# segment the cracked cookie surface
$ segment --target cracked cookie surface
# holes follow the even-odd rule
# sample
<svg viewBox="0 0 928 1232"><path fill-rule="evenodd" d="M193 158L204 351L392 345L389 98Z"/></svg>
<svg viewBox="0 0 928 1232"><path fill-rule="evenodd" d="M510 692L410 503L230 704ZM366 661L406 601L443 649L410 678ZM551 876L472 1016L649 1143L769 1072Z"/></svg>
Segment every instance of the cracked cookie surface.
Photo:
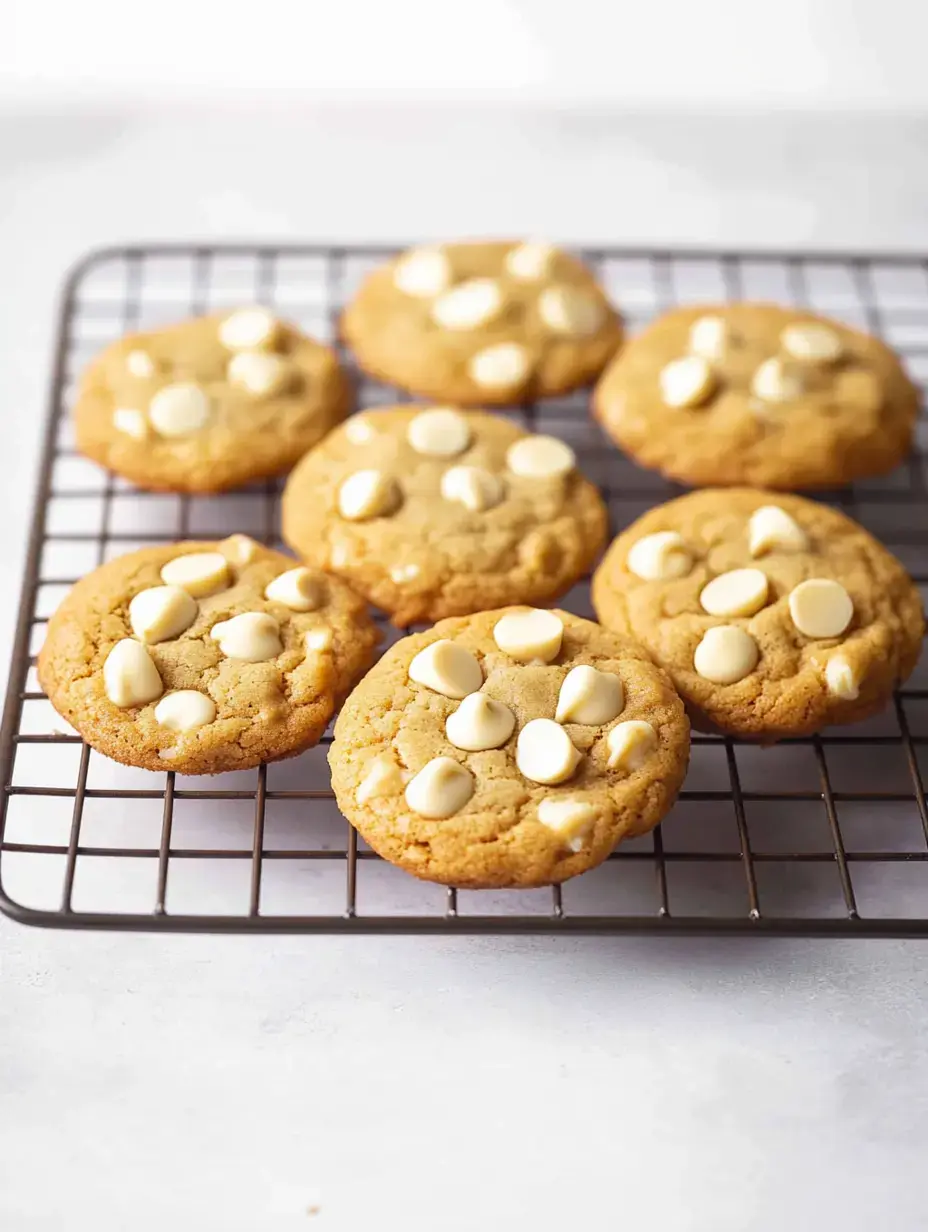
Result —
<svg viewBox="0 0 928 1232"><path fill-rule="evenodd" d="M78 449L87 456L145 489L213 493L284 472L348 413L351 389L333 351L257 306L200 318L122 338L104 349L83 372L74 414Z"/></svg>
<svg viewBox="0 0 928 1232"><path fill-rule="evenodd" d="M147 548L108 562L78 582L51 618L38 662L39 679L53 706L92 747L122 763L147 769L206 774L244 768L296 754L316 743L343 697L373 659L378 635L362 600L338 580L312 570L239 534L220 542L190 542Z"/></svg>
<svg viewBox="0 0 928 1232"><path fill-rule="evenodd" d="M627 343L600 378L594 394L594 413L612 439L640 464L686 484L696 486L748 484L781 490L827 488L889 471L909 453L920 396L891 348L873 336L802 310L761 303L730 303L677 309L663 315Z"/></svg>
<svg viewBox="0 0 928 1232"><path fill-rule="evenodd" d="M491 414L409 406L367 411L352 417L302 460L287 482L282 505L284 539L305 561L341 576L401 625L487 609L515 602L544 602L563 593L589 570L603 545L607 527L606 509L597 489L578 472L572 450L556 438L528 433L504 418Z"/></svg>
<svg viewBox="0 0 928 1232"><path fill-rule="evenodd" d="M667 676L637 643L563 611L508 608L444 620L427 632L410 636L390 648L348 698L339 716L329 758L339 808L378 853L420 878L463 887L529 887L561 882L601 862L620 840L646 832L660 821L674 801L688 762L689 730L683 707Z"/></svg>
<svg viewBox="0 0 928 1232"><path fill-rule="evenodd" d="M919 592L900 562L862 527L835 509L794 495L748 489L719 489L695 492L651 510L623 532L611 545L593 579L593 603L602 624L639 639L665 668L694 713L725 732L770 741L813 733L826 726L860 720L884 708L894 688L914 671L926 627Z"/></svg>
<svg viewBox="0 0 928 1232"><path fill-rule="evenodd" d="M342 315L341 330L363 369L377 378L426 397L466 405L510 405L579 388L597 376L622 340L621 321L584 263L552 245L539 242L481 241L442 244L410 250L372 271Z"/></svg>

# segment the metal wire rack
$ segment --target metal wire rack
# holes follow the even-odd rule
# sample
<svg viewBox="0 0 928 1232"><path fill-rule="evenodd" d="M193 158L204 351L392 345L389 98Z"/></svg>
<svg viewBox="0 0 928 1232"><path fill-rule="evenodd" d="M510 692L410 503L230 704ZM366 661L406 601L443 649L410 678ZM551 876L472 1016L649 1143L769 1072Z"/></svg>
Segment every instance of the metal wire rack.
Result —
<svg viewBox="0 0 928 1232"><path fill-rule="evenodd" d="M696 736L690 773L676 808L653 834L623 845L603 866L558 888L527 892L459 892L415 881L370 852L336 810L324 759L329 738L298 759L208 779L126 769L90 750L54 713L36 683L34 664L48 616L75 580L99 563L142 544L243 531L279 548L278 482L205 499L141 493L75 454L69 415L76 375L94 352L123 333L227 305L264 301L314 334L334 340L338 312L365 272L391 252L383 247L241 245L134 245L91 254L70 276L64 290L46 433L0 741L0 909L19 921L43 926L175 931L346 933L744 933L863 936L928 936L928 665L924 664L878 719L765 749L713 736ZM920 257L599 249L583 252L634 328L674 303L748 297L806 304L882 335L903 355L916 381L928 386L928 261ZM875 532L928 590L928 420L921 418L917 451L898 472L829 496ZM608 499L615 531L679 489L630 464L598 434L584 394L520 408L518 420L568 439ZM359 406L402 400L404 395L358 376ZM591 616L587 583L567 596L564 606Z"/></svg>

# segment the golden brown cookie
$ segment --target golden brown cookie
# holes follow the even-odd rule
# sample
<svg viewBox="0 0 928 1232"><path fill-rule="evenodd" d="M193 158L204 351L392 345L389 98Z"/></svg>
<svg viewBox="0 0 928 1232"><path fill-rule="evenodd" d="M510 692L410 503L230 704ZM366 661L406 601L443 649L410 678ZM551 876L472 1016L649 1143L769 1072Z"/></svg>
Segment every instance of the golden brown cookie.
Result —
<svg viewBox="0 0 928 1232"><path fill-rule="evenodd" d="M604 542L608 516L597 489L577 472L572 450L556 438L528 433L500 416L441 408L406 407L367 411L351 418L304 458L288 480L283 499L283 533L287 542L309 563L342 576L400 625L478 611L514 602L543 602L563 593L591 567Z"/></svg>
<svg viewBox="0 0 928 1232"><path fill-rule="evenodd" d="M689 485L754 485L779 489L830 488L893 469L909 452L920 396L893 352L882 341L846 326L797 309L755 302L681 308L663 315L627 345L602 376L594 393L594 413L612 439L639 463Z"/></svg>
<svg viewBox="0 0 928 1232"><path fill-rule="evenodd" d="M379 379L426 397L463 405L511 405L585 386L598 375L621 341L621 321L589 271L578 259L546 243L482 242L452 243L410 250L372 272L342 316L341 331L363 369Z"/></svg>
<svg viewBox="0 0 928 1232"><path fill-rule="evenodd" d="M391 647L348 699L339 716L329 756L333 785L341 810L377 853L423 879L469 888L538 886L561 882L600 863L621 840L651 830L670 809L686 772L690 733L682 704L667 678L639 645L567 612L508 608L444 621Z"/></svg>
<svg viewBox="0 0 928 1232"><path fill-rule="evenodd" d="M340 581L308 569L240 534L219 542L188 542L142 549L106 563L78 583L52 617L38 663L39 679L54 706L96 750L130 766L192 774L219 773L294 755L318 742L337 706L373 658L378 635L362 601Z"/></svg>
<svg viewBox="0 0 928 1232"><path fill-rule="evenodd" d="M147 333L125 337L105 349L84 372L75 411L76 444L82 453L145 489L213 493L285 472L348 413L351 391L334 352L258 306L186 321Z"/></svg>
<svg viewBox="0 0 928 1232"><path fill-rule="evenodd" d="M858 721L880 710L917 663L925 627L920 595L902 565L864 529L840 512L800 497L748 489L698 491L651 510L615 539L593 579L593 604L604 625L640 639L667 671L694 712L725 732L771 741L813 733L828 725Z"/></svg>

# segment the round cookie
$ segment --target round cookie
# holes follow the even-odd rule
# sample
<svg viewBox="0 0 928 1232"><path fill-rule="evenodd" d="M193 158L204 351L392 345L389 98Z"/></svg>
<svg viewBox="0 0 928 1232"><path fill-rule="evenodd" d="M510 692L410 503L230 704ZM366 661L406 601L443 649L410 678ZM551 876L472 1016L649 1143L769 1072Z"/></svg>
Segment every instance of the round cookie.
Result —
<svg viewBox="0 0 928 1232"><path fill-rule="evenodd" d="M680 309L665 314L629 342L604 373L594 392L594 413L612 439L639 463L692 486L749 484L779 489L830 488L891 470L909 453L920 397L895 354L879 339L804 311L769 304L733 303Z"/></svg>
<svg viewBox="0 0 928 1232"><path fill-rule="evenodd" d="M342 315L341 330L362 368L375 377L428 398L464 405L511 405L580 388L597 376L622 340L621 321L585 265L572 256L546 243L486 242L453 243L409 250L371 273Z"/></svg>
<svg viewBox="0 0 928 1232"><path fill-rule="evenodd" d="M556 438L530 434L501 416L441 408L411 408L407 406L365 412L351 418L304 458L287 481L282 508L284 538L307 562L342 576L400 625L482 610L514 602L544 602L563 593L589 570L603 545L607 527L607 513L597 489L577 472L573 452Z"/></svg>
<svg viewBox="0 0 928 1232"><path fill-rule="evenodd" d="M725 732L769 741L814 733L825 726L860 720L880 710L918 661L925 625L919 593L901 564L864 529L840 512L800 497L748 489L721 489L696 492L651 510L617 537L593 578L593 602L604 625L640 639L669 674L694 713Z"/></svg>
<svg viewBox="0 0 928 1232"><path fill-rule="evenodd" d="M341 811L379 854L420 878L465 888L528 887L559 883L602 862L620 841L652 829L670 809L686 772L690 733L682 704L667 678L639 645L567 612L508 608L446 620L391 647L348 698L339 716L329 756L333 785Z"/></svg>
<svg viewBox="0 0 928 1232"><path fill-rule="evenodd" d="M76 584L52 617L38 663L39 679L51 702L92 747L118 761L142 768L202 775L243 768L296 754L318 742L337 706L374 657L378 634L361 600L342 582L308 569L240 534L219 542L188 542L142 549L104 564Z"/></svg>
<svg viewBox="0 0 928 1232"><path fill-rule="evenodd" d="M165 328L120 339L97 356L84 372L75 411L76 444L82 453L145 489L213 493L285 472L348 413L352 391L334 353L258 306L190 320Z"/></svg>

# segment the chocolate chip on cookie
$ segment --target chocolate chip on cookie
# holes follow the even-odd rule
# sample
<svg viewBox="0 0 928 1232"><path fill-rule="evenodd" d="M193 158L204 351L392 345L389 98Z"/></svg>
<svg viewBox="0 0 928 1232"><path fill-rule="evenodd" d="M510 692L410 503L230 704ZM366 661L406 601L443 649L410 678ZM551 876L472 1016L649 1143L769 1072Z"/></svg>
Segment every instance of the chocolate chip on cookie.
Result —
<svg viewBox="0 0 928 1232"><path fill-rule="evenodd" d="M198 319L124 338L105 349L84 372L75 412L77 447L89 457L146 489L198 492L219 491L285 472L349 410L350 388L333 351L274 317L266 308L254 307Z"/></svg>
<svg viewBox="0 0 928 1232"><path fill-rule="evenodd" d="M689 729L682 704L664 673L637 644L567 612L509 608L445 620L392 646L349 697L338 718L329 758L334 789L342 812L377 852L420 878L463 887L529 887L561 882L603 861L620 840L650 831L670 809L689 761Z"/></svg>
<svg viewBox="0 0 928 1232"><path fill-rule="evenodd" d="M362 602L340 581L309 569L239 534L218 543L189 542L143 549L108 562L78 582L52 617L38 663L40 681L53 705L95 749L127 765L202 775L246 767L296 754L316 743L345 694L373 659L378 636Z"/></svg>
<svg viewBox="0 0 928 1232"><path fill-rule="evenodd" d="M920 595L902 565L862 527L833 509L796 496L746 489L715 489L693 493L649 511L615 540L593 578L593 602L603 625L640 639L667 671L693 711L723 731L770 741L813 733L825 726L860 720L880 710L917 663L925 627Z"/></svg>
<svg viewBox="0 0 928 1232"><path fill-rule="evenodd" d="M582 387L598 374L621 341L621 322L588 269L577 259L546 243L471 242L412 249L372 273L342 316L342 331L363 369L380 379L424 396L464 405L509 405Z"/></svg>
<svg viewBox="0 0 928 1232"><path fill-rule="evenodd" d="M589 570L605 540L606 510L596 488L577 471L573 450L556 438L527 432L500 416L442 408L416 409L409 406L367 411L348 420L302 460L289 479L283 498L283 535L306 562L340 575L402 625L519 602L544 602L563 593Z"/></svg>
<svg viewBox="0 0 928 1232"><path fill-rule="evenodd" d="M630 341L602 375L594 395L594 412L611 438L639 463L692 486L754 484L783 490L840 486L865 476L883 473L898 465L910 449L920 398L894 353L879 339L799 310L767 304L733 303L707 307L686 307L667 313Z"/></svg>

